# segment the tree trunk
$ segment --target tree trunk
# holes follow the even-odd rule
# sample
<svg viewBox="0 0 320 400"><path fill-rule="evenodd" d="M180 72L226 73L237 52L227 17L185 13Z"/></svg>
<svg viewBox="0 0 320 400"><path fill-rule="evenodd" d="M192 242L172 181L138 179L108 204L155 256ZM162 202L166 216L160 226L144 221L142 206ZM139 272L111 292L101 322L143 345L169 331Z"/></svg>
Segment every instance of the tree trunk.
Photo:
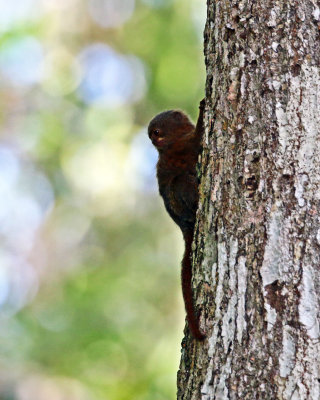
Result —
<svg viewBox="0 0 320 400"><path fill-rule="evenodd" d="M178 375L178 399L193 400L251 399L320 400L320 159L320 3L316 0L208 0L208 14L205 32L205 52L207 68L205 134L201 166L202 176L194 256L194 296L200 316L201 326L207 333L207 340L199 343L188 336L183 341L181 365Z"/></svg>

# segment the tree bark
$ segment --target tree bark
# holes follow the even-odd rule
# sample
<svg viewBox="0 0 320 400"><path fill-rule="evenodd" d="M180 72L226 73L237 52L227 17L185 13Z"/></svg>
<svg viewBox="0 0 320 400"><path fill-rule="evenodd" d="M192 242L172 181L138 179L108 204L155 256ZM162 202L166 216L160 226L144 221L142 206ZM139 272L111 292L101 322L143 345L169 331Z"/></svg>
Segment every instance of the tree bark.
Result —
<svg viewBox="0 0 320 400"><path fill-rule="evenodd" d="M191 400L253 399L320 400L320 130L320 2L316 0L208 0L208 12L205 33L205 53L207 70L204 150L201 159L201 182L197 229L194 242L194 296L200 316L201 326L208 334L205 342L197 342L187 334L182 344L182 355L178 381L178 399Z"/></svg>

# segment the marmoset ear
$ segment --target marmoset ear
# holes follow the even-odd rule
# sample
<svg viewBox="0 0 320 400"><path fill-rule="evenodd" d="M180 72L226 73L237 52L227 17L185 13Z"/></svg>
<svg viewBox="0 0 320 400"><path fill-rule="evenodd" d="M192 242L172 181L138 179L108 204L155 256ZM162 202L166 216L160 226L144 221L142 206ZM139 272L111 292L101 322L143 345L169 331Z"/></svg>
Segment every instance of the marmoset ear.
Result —
<svg viewBox="0 0 320 400"><path fill-rule="evenodd" d="M181 121L183 120L185 116L182 112L183 111L176 110L174 111L173 111L172 115L176 120Z"/></svg>

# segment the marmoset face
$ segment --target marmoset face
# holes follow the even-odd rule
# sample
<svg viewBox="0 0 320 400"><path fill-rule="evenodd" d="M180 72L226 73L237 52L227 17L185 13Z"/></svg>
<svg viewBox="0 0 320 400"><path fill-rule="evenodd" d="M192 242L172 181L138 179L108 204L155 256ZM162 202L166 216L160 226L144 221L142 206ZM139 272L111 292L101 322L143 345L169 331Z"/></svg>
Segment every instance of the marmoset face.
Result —
<svg viewBox="0 0 320 400"><path fill-rule="evenodd" d="M170 110L161 113L154 117L151 121L148 128L148 135L151 140L153 144L158 150L163 149L168 147L187 134L194 130L194 126L189 119L182 111L174 110Z"/></svg>

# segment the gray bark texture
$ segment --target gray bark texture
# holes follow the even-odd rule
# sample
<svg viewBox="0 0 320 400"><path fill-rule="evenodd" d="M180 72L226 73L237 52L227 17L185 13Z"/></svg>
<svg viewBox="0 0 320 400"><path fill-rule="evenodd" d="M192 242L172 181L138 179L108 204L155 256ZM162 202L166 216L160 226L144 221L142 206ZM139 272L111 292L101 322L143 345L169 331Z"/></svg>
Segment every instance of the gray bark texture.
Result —
<svg viewBox="0 0 320 400"><path fill-rule="evenodd" d="M205 33L205 54L207 71L205 123L206 129L201 160L201 185L197 227L195 235L193 260L194 268L194 297L200 317L201 328L207 333L207 340L198 343L187 334L182 344L182 355L178 379L178 400L224 400L247 399L320 400L320 394L320 93L320 1L313 0L208 0L208 12Z"/></svg>

